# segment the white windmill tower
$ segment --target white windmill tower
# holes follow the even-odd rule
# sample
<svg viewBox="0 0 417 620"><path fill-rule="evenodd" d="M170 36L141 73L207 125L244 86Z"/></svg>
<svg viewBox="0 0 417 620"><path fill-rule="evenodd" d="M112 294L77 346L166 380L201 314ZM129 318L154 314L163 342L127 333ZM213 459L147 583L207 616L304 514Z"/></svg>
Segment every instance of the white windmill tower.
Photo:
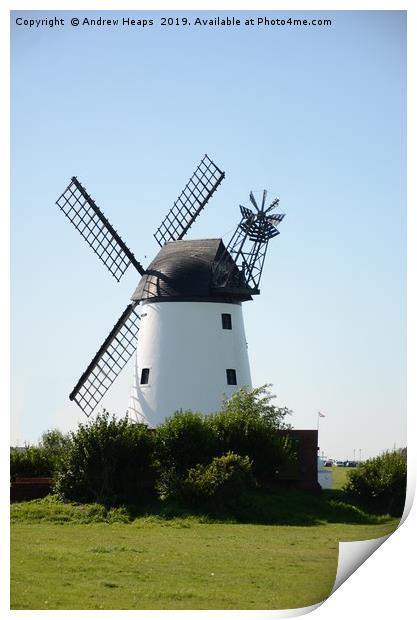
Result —
<svg viewBox="0 0 417 620"><path fill-rule="evenodd" d="M251 191L250 199L256 211L240 206L242 218L227 248L220 239L183 240L184 236L224 178L224 174L206 154L166 217L154 235L161 249L145 270L108 221L75 176L56 203L118 281L131 263L142 276L129 304L81 377L70 396L89 417L121 370L136 350L134 379L129 405L130 415L154 427L179 408L208 412L218 410L224 396L229 396L238 388L251 385L250 371L242 312L242 302L259 293L259 284L269 240L279 234L277 226L285 215L270 213L280 203L277 198L266 208L266 190L260 208Z"/></svg>

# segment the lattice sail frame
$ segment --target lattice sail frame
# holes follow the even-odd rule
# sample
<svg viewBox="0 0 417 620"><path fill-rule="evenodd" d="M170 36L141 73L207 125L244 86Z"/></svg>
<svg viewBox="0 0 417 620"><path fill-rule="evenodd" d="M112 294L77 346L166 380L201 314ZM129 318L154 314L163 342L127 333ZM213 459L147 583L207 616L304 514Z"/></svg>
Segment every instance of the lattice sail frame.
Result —
<svg viewBox="0 0 417 620"><path fill-rule="evenodd" d="M242 279L250 290L250 294L260 294L259 287L269 240L280 234L276 227L283 219L286 214L271 214L272 210L279 205L279 199L275 198L266 209L265 205L267 193L265 189L262 198L262 204L259 208L252 191L249 196L251 203L256 207L256 213L244 206L240 205L242 218L223 255L215 266L213 273L213 281L217 287L232 287L241 286ZM241 278L240 283L235 275L225 268L228 253L232 257L238 267Z"/></svg>
<svg viewBox="0 0 417 620"><path fill-rule="evenodd" d="M130 250L76 177L72 177L69 185L57 200L56 204L90 246L118 282L131 263L140 274L144 276L145 270ZM84 412L89 417L135 351L140 320L138 302L128 305L72 391L70 397ZM168 241L182 239L225 177L225 175L207 155L205 155L154 236L161 247Z"/></svg>
<svg viewBox="0 0 417 620"><path fill-rule="evenodd" d="M209 157L205 155L199 164L183 190L153 236L161 247L169 241L179 240L183 238L195 220L221 183L225 175Z"/></svg>
<svg viewBox="0 0 417 620"><path fill-rule="evenodd" d="M128 305L74 388L70 395L70 400L75 401L88 418L136 350L137 338L140 320L139 306L136 302Z"/></svg>
<svg viewBox="0 0 417 620"><path fill-rule="evenodd" d="M56 204L86 241L113 276L119 281L131 263L142 276L144 269L107 219L76 177L72 177L70 184L57 200Z"/></svg>

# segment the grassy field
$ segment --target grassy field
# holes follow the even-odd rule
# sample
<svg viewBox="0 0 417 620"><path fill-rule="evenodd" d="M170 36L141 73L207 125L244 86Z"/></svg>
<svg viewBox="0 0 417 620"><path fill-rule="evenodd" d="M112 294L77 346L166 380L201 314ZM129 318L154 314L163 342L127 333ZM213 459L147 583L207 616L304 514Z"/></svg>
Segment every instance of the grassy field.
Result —
<svg viewBox="0 0 417 620"><path fill-rule="evenodd" d="M342 467L334 467L334 466L330 469L332 470L333 480L333 489L341 489L344 484L345 484L347 476L347 473L352 470L348 468Z"/></svg>
<svg viewBox="0 0 417 620"><path fill-rule="evenodd" d="M386 535L396 528L398 520L387 517L374 517L343 503L330 490L321 499L287 493L252 500L250 516L244 511L228 521L211 516L182 514L174 507L136 513L121 509L108 510L98 505L82 506L64 504L48 499L12 505L11 546L11 609L281 609L308 606L325 599L330 593L336 574L339 541L369 539ZM258 500L259 510L252 510Z"/></svg>

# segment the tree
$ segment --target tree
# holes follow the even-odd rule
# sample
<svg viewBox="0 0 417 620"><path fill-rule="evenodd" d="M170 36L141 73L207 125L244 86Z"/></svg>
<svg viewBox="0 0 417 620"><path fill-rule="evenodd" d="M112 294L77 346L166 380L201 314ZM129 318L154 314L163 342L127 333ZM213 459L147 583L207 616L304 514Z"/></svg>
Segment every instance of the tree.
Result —
<svg viewBox="0 0 417 620"><path fill-rule="evenodd" d="M243 415L253 416L257 416L269 422L271 426L277 429L283 429L287 430L292 428L291 425L284 421L288 416L292 415L293 411L286 407L278 407L271 402L277 397L270 391L271 384L265 384L261 386L250 390L246 387L237 391L228 399L225 398L220 412L231 414L238 412Z"/></svg>
<svg viewBox="0 0 417 620"><path fill-rule="evenodd" d="M275 397L269 390L270 385L264 385L253 389L243 388L234 393L230 398L224 401L221 410L216 414L207 417L216 438L216 443L218 455L232 452L241 456L248 456L252 464L254 474L258 481L263 480L273 480L280 469L288 465L293 461L294 455L292 447L287 438L277 433L278 430L287 430L292 427L283 420L292 413L288 408L280 408L271 403Z"/></svg>
<svg viewBox="0 0 417 620"><path fill-rule="evenodd" d="M68 434L63 434L60 430L56 429L51 429L43 433L39 442L39 446L48 450L55 452L60 452L65 449L68 445L70 438Z"/></svg>

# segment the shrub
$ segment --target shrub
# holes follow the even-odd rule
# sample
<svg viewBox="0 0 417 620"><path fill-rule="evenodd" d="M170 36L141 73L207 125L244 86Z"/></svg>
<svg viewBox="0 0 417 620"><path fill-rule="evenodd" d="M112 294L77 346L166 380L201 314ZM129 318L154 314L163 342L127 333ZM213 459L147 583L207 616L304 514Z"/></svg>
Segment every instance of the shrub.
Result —
<svg viewBox="0 0 417 620"><path fill-rule="evenodd" d="M237 412L243 415L259 417L271 426L271 428L280 429L288 429L292 427L283 420L288 416L292 415L292 411L286 407L278 407L271 402L276 398L270 391L271 384L266 384L254 389L243 388L237 391L228 399L224 399L220 412L232 414Z"/></svg>
<svg viewBox="0 0 417 620"><path fill-rule="evenodd" d="M388 513L394 516L401 516L403 511L406 493L406 461L403 453L399 452L387 452L380 456L366 461L348 472L346 485L342 489L350 498L369 510L381 513Z"/></svg>
<svg viewBox="0 0 417 620"><path fill-rule="evenodd" d="M288 465L293 459L293 452L287 439L277 434L277 429L289 427L284 422L284 418L291 413L287 408L277 408L271 402L274 398L266 385L252 390L242 389L238 391L229 399L225 400L219 413L205 415L188 411L177 412L156 430L156 451L160 476L158 487L161 494L165 495L172 489L180 485L190 468L210 463L213 458L232 452L243 457L247 456L252 463L253 472L259 481L272 480L280 468Z"/></svg>
<svg viewBox="0 0 417 620"><path fill-rule="evenodd" d="M229 451L227 454L219 457L214 457L208 465L199 464L188 470L187 475L183 478L172 476L171 481L171 486L165 486L166 496L179 498L190 504L206 507L206 506L221 508L238 501L247 490L255 486L255 480L253 476L249 458L240 456Z"/></svg>
<svg viewBox="0 0 417 620"><path fill-rule="evenodd" d="M38 446L27 447L23 449L12 448L10 455L10 472L12 481L18 476L27 477L33 477L40 476L53 477L59 468L62 459L69 440L68 436L62 434L59 430L54 429L44 432Z"/></svg>
<svg viewBox="0 0 417 620"><path fill-rule="evenodd" d="M43 447L34 446L21 449L12 448L10 454L10 476L12 481L19 477L34 477L39 476L52 477L58 465L56 459L55 455Z"/></svg>
<svg viewBox="0 0 417 620"><path fill-rule="evenodd" d="M236 392L229 400L225 401L220 412L209 416L208 422L216 438L217 453L223 454L230 451L237 454L248 457L252 463L253 472L257 480L265 481L274 479L278 470L292 460L292 452L289 443L286 438L278 435L277 430L283 426L283 418L290 413L288 409L279 409L270 403L274 397L268 391L268 385L252 390L242 389Z"/></svg>
<svg viewBox="0 0 417 620"><path fill-rule="evenodd" d="M156 457L161 475L167 479L176 476L183 477L188 470L198 464L208 464L216 453L216 438L212 428L207 420L207 416L189 411L178 411L155 430L156 448Z"/></svg>
<svg viewBox="0 0 417 620"><path fill-rule="evenodd" d="M118 420L104 411L88 424L80 424L76 432L72 433L61 468L58 474L55 490L60 496L74 501L87 502L96 502L115 505L125 502L136 502L153 487L153 478L152 463L154 447L153 433L144 425L131 423L127 417Z"/></svg>
<svg viewBox="0 0 417 620"><path fill-rule="evenodd" d="M60 456L64 453L69 444L70 438L68 434L64 434L57 429L51 429L43 433L39 442L39 446L44 448L55 455Z"/></svg>
<svg viewBox="0 0 417 620"><path fill-rule="evenodd" d="M197 486L209 485L210 475L219 480L222 472L234 485L243 462L251 463L256 478L262 482L275 478L276 472L290 462L292 455L288 441L277 433L278 429L287 427L283 419L290 413L288 409L280 409L271 404L273 397L265 386L251 390L240 390L224 403L220 413L205 415L188 411L178 411L154 431L142 424L133 424L126 418L119 420L105 412L86 424L80 424L77 431L65 436L55 429L43 434L39 447L26 454L26 461L32 463L26 470L20 466L21 475L51 475L55 471L55 492L65 499L81 502L97 502L115 506L122 503L136 504L145 493L157 490L163 496L182 493L187 486L193 496L198 497ZM17 455L13 472L17 471L17 463L24 458ZM234 459L244 458L238 467ZM234 454L228 461L225 456L228 452ZM219 489L212 496L222 495ZM219 462L212 460L219 457Z"/></svg>

